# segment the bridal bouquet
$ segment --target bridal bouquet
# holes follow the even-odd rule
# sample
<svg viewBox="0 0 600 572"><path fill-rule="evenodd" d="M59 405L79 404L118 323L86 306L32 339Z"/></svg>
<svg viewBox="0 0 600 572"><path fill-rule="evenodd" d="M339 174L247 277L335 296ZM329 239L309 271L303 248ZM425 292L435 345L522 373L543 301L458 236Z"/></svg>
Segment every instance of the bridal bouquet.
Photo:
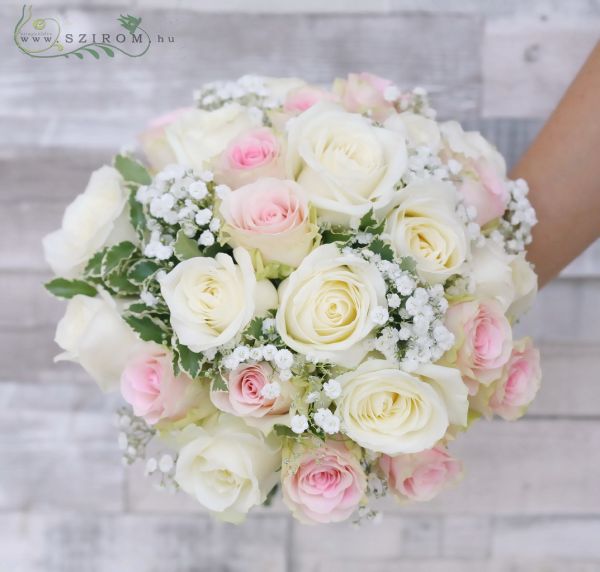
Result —
<svg viewBox="0 0 600 572"><path fill-rule="evenodd" d="M127 405L117 412L120 444L127 464L144 458L147 475L163 488L183 491L220 519L239 523L254 506L269 503L277 490L293 515L306 524L375 518L372 499L391 493L401 501L427 501L460 477L462 468L447 447L479 417L513 420L523 415L540 386L539 355L529 338L513 339L512 326L536 296L537 279L524 254L536 221L524 180L508 181L503 156L477 132L465 132L456 121L437 122L424 89L402 90L386 79L364 73L337 80L329 90L297 80L246 76L236 81L205 84L195 95L196 105L157 119L140 137L142 160L124 152L92 174L86 189L66 209L61 228L44 238L45 255L56 276L45 287L69 303L55 335L64 360L77 361L104 391L119 391Z"/></svg>

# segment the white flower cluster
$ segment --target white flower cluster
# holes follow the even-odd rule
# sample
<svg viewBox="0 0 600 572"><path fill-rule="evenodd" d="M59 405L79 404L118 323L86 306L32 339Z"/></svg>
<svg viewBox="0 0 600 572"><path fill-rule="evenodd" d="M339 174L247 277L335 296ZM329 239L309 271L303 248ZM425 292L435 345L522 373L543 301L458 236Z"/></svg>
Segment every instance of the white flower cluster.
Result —
<svg viewBox="0 0 600 572"><path fill-rule="evenodd" d="M245 345L238 345L228 354L223 357L221 361L224 368L228 370L235 369L244 363L254 363L262 361L269 362L278 372L279 378L283 381L291 380L292 374L291 369L294 364L294 356L291 351L285 348L280 350L273 344L267 344L251 348Z"/></svg>
<svg viewBox="0 0 600 572"><path fill-rule="evenodd" d="M173 254L173 249L176 238L177 228L180 228L187 237L196 239L200 246L208 247L214 244L220 227L220 220L212 214L213 192L219 196L225 196L230 190L226 185L213 185L213 174L209 170L199 173L179 165L170 165L157 174L150 185L139 187L136 193L136 200L144 206L148 228L151 232L149 239L144 247L144 255L160 260L168 260Z"/></svg>
<svg viewBox="0 0 600 572"><path fill-rule="evenodd" d="M450 170L450 166L444 164L437 153L430 147L425 145L414 148L408 147L408 160L407 169L401 180L401 184L407 185L414 182L419 182L425 180L435 180L444 181L449 180Z"/></svg>
<svg viewBox="0 0 600 572"><path fill-rule="evenodd" d="M128 465L133 463L138 459L144 459L146 454L146 448L156 432L142 419L133 415L130 409L123 407L115 412L114 425L119 429L118 440L118 444L119 448L122 452L122 458L123 464Z"/></svg>
<svg viewBox="0 0 600 572"><path fill-rule="evenodd" d="M150 477L159 478L154 484L156 489L166 491L174 494L179 488L174 478L177 456L167 452L146 458L145 471L146 476Z"/></svg>
<svg viewBox="0 0 600 572"><path fill-rule="evenodd" d="M434 120L438 112L430 106L427 90L423 87L417 86L410 91L400 92L395 99L389 100L387 101L397 101L397 106L400 111L409 111L420 114Z"/></svg>
<svg viewBox="0 0 600 572"><path fill-rule="evenodd" d="M506 251L511 254L517 254L524 251L527 245L531 244L532 238L531 231L533 227L537 223L537 219L535 211L527 197L529 190L526 180L520 179L512 181L508 181L508 185L510 193L510 200L503 218L500 222L498 229L491 234L491 238L500 244L504 244Z"/></svg>
<svg viewBox="0 0 600 572"><path fill-rule="evenodd" d="M459 200L456 209L456 213L459 219L465 224L467 235L474 244L481 247L485 242L485 237L482 232L480 225L476 222L477 214L477 209L473 206L466 206L463 200Z"/></svg>
<svg viewBox="0 0 600 572"><path fill-rule="evenodd" d="M388 285L388 293L387 297L389 312L378 312L376 323L382 327L377 337L372 343L374 349L382 353L387 359L397 362L407 371L412 371L422 364L430 363L440 359L445 352L451 348L454 342L454 337L444 325L444 316L448 306L443 286L439 284L429 287L419 286L416 278L409 272L402 270L399 264L384 260L377 260L376 265ZM405 348L400 360L399 348ZM362 251L363 255L369 251Z"/></svg>
<svg viewBox="0 0 600 572"><path fill-rule="evenodd" d="M202 109L211 110L217 109L228 103L236 102L249 107L262 115L261 108L268 109L281 105L281 101L272 95L263 77L252 75L246 75L234 81L219 81L207 83L194 92L194 98L198 107Z"/></svg>

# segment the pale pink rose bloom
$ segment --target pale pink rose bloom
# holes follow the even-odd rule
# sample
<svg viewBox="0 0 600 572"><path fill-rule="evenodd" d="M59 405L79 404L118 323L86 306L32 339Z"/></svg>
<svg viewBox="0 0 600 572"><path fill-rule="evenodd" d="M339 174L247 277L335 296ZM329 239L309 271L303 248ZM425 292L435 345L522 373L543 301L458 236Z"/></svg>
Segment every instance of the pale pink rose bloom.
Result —
<svg viewBox="0 0 600 572"><path fill-rule="evenodd" d="M510 196L509 191L503 176L498 172L490 162L484 159L479 159L470 165L477 178L465 178L459 188L461 194L467 206L472 206L476 208L477 212L476 222L482 226L495 219L502 216L508 204Z"/></svg>
<svg viewBox="0 0 600 572"><path fill-rule="evenodd" d="M158 171L162 170L166 166L177 162L173 151L166 138L165 129L172 123L182 115L191 110L193 108L181 108L160 116L152 120L147 129L137 136L147 159L153 170Z"/></svg>
<svg viewBox="0 0 600 572"><path fill-rule="evenodd" d="M154 424L162 420L176 420L184 417L188 410L193 404L189 398L195 395L193 391L193 380L183 373L176 376L173 371L172 358L169 352L159 346L147 349L133 356L121 374L121 392L125 400L131 405L136 416L144 418L149 424Z"/></svg>
<svg viewBox="0 0 600 572"><path fill-rule="evenodd" d="M510 357L512 346L512 328L504 314L501 305L495 300L474 300L455 304L450 306L446 314L446 325L455 337L455 346L444 357L444 361L449 361L460 370L471 394L477 392L477 383L488 385L500 377L502 369Z"/></svg>
<svg viewBox="0 0 600 572"><path fill-rule="evenodd" d="M383 121L392 114L395 110L392 102L387 101L384 97L385 90L393 85L391 81L373 74L363 72L356 74L350 73L346 80L337 79L334 83L334 91L339 97L341 102L345 109L351 112L362 113L369 112L376 121Z"/></svg>
<svg viewBox="0 0 600 572"><path fill-rule="evenodd" d="M417 453L400 455L393 457L384 454L379 460L379 464L393 493L401 500L430 501L444 489L453 484L462 476L462 464L451 456L445 447L437 446L431 449Z"/></svg>
<svg viewBox="0 0 600 572"><path fill-rule="evenodd" d="M308 202L302 187L293 181L270 178L262 178L257 181L239 188L225 197L219 209L226 223L224 231L230 244L235 247L240 246L250 250L255 249L259 250L265 262L278 262L291 266L297 266L312 249L317 231L316 226L310 223Z"/></svg>
<svg viewBox="0 0 600 572"><path fill-rule="evenodd" d="M515 343L509 360L503 374L489 400L489 406L492 412L507 420L516 420L524 414L528 406L532 402L540 387L541 379L540 355L538 350L534 348L530 338L525 338Z"/></svg>
<svg viewBox="0 0 600 572"><path fill-rule="evenodd" d="M321 447L309 450L298 460L298 469L294 472L285 468L282 477L282 490L284 502L290 509L295 517L302 522L308 524L339 522L348 518L358 506L365 493L366 485L366 477L356 456L341 442L329 440Z"/></svg>
<svg viewBox="0 0 600 572"><path fill-rule="evenodd" d="M274 424L282 422L282 417L288 413L291 401L291 395L289 389L289 382L284 382L280 380L268 362L258 362L260 363L242 365L230 372L226 377L228 391L211 391L211 399L214 405L222 411L239 417L259 419L269 417L266 423L248 423L263 429L268 432ZM280 395L274 398L263 395L263 388L269 383L278 383L280 387Z"/></svg>
<svg viewBox="0 0 600 572"><path fill-rule="evenodd" d="M309 85L305 85L291 90L287 94L283 106L284 111L288 113L295 114L305 111L320 101L333 101L337 100L336 95L323 89Z"/></svg>
<svg viewBox="0 0 600 572"><path fill-rule="evenodd" d="M262 177L284 177L284 168L280 142L272 130L267 128L256 128L241 134L233 139L217 159L215 165L215 178L219 183L223 183L235 189L243 185L251 183Z"/></svg>

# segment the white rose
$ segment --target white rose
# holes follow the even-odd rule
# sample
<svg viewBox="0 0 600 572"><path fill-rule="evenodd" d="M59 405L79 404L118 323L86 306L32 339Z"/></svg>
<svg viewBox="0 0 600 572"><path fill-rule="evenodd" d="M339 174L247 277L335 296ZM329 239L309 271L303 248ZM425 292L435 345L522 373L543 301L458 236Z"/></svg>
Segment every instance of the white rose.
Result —
<svg viewBox="0 0 600 572"><path fill-rule="evenodd" d="M308 194L310 200L317 208L322 218L333 223L347 223L353 218L359 218L372 209L379 212L386 208L394 196L394 187L405 171L407 159L404 138L401 134L384 128L373 126L370 120L360 115L348 113L334 104L320 102L289 122L288 147L286 162L289 177L299 182Z"/></svg>
<svg viewBox="0 0 600 572"><path fill-rule="evenodd" d="M531 308L537 293L538 283L537 275L531 265L526 259L524 253L515 256L511 262L512 278L515 291L514 298L507 312L511 318L517 319Z"/></svg>
<svg viewBox="0 0 600 572"><path fill-rule="evenodd" d="M276 328L285 343L294 350L349 367L358 363L367 352L366 340L375 325L371 318L372 312L377 306L387 308L385 283L378 270L364 259L352 254L342 254L334 244L320 246L308 255L300 265L279 287L280 303L276 317Z"/></svg>
<svg viewBox="0 0 600 572"><path fill-rule="evenodd" d="M342 395L338 398L336 412L341 418L345 433L360 445L371 450L391 455L419 452L431 448L445 435L449 425L466 426L468 408L467 389L457 369L434 365L425 366L412 373L406 373L387 360L368 360L356 369L337 377L342 387Z"/></svg>
<svg viewBox="0 0 600 572"><path fill-rule="evenodd" d="M492 164L499 174L505 176L506 174L506 164L503 157L492 144L487 141L479 132L472 131L468 132L464 131L460 123L453 121L447 121L439 125L443 137L451 152L459 154L470 160L484 159Z"/></svg>
<svg viewBox="0 0 600 572"><path fill-rule="evenodd" d="M230 415L222 415L213 423L207 423L204 427L195 429L196 437L181 448L176 465L175 479L182 490L196 498L199 503L224 521L236 523L242 522L250 509L264 502L268 494L279 479L278 469L281 463L280 441L273 436L265 438L260 431L250 428L240 420Z"/></svg>
<svg viewBox="0 0 600 572"><path fill-rule="evenodd" d="M406 111L399 114L395 114L391 116L385 121L384 126L390 130L397 131L404 134L410 148L426 147L430 148L433 153L437 153L441 146L441 134L437 122L422 115Z"/></svg>
<svg viewBox="0 0 600 572"><path fill-rule="evenodd" d="M232 103L213 111L194 109L189 110L179 116L165 128L166 137L178 163L201 170L207 168L207 163L222 152L230 141L242 132L258 125L257 120L241 105Z"/></svg>
<svg viewBox="0 0 600 572"><path fill-rule="evenodd" d="M263 314L267 310L277 306L277 293L273 285L267 280L257 282L251 260L247 251L238 247L234 252L235 262L228 254L218 253L215 258L205 257L195 257L181 262L161 280L161 291L170 311L171 324L181 343L196 353L225 344L241 332L254 316Z"/></svg>
<svg viewBox="0 0 600 572"><path fill-rule="evenodd" d="M459 220L455 212L456 200L456 192L453 184L437 181L426 181L410 184L398 193L394 202L397 206L388 214L384 233L398 257L411 256L416 260L417 271L422 278L432 283L440 283L459 271L469 253L469 243L463 222Z"/></svg>
<svg viewBox="0 0 600 572"><path fill-rule="evenodd" d="M127 206L128 191L121 176L117 170L111 167L104 166L92 173L85 191L76 197L64 212L61 229L44 236L43 243L45 257L55 274L70 278L74 277L81 273L88 259L98 250L107 244L115 244L123 240L136 240L135 232L128 219L129 214Z"/></svg>
<svg viewBox="0 0 600 572"><path fill-rule="evenodd" d="M472 249L471 269L470 273L475 287L474 296L479 299L494 299L498 301L505 312L514 300L515 294L515 287L513 281L511 262L513 257L506 253L503 248L492 240L486 240L483 246L476 247Z"/></svg>
<svg viewBox="0 0 600 572"><path fill-rule="evenodd" d="M83 368L98 384L103 391L113 391L119 388L121 374L130 356L142 348L143 343L120 316L115 302L106 292L101 292L99 297L92 297L77 295L69 300L65 314L58 324L55 337L56 342L65 352L55 357L56 361L66 360L79 363Z"/></svg>

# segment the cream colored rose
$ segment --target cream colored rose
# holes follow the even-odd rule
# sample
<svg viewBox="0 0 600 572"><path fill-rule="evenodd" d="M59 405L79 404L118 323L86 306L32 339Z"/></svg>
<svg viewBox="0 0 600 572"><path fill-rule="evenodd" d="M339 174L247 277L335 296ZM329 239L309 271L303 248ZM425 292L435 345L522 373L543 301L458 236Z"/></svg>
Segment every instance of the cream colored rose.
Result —
<svg viewBox="0 0 600 572"><path fill-rule="evenodd" d="M175 479L181 489L196 499L200 504L222 520L234 523L241 523L250 509L264 502L267 495L277 482L279 478L278 470L281 463L280 441L272 435L266 439L260 431L251 428L232 415L222 415L215 421L195 430L196 437L181 448L176 465Z"/></svg>
<svg viewBox="0 0 600 572"><path fill-rule="evenodd" d="M54 341L65 351L55 358L56 362L64 360L79 363L82 367L98 384L103 391L119 390L121 374L131 356L145 345L135 334L120 316L115 302L105 291L96 297L78 295L69 300L65 314L58 324Z"/></svg>
<svg viewBox="0 0 600 572"><path fill-rule="evenodd" d="M417 271L422 278L433 283L441 283L453 274L459 272L469 253L469 244L464 225L455 214L456 192L453 184L436 181L427 181L410 184L398 193L395 202L396 206L386 217L385 235L398 257L411 256L416 260Z"/></svg>
<svg viewBox="0 0 600 572"><path fill-rule="evenodd" d="M353 254L342 254L334 244L320 246L308 255L297 269L281 285L279 290L280 302L276 317L277 331L287 345L298 352L349 367L356 365L368 351L365 343L375 325L371 318L373 310L379 306L387 308L385 283L378 270L363 259Z"/></svg>
<svg viewBox="0 0 600 572"><path fill-rule="evenodd" d="M537 275L531 265L526 259L524 253L515 256L511 262L512 280L515 292L514 299L508 309L507 314L513 319L517 319L530 309L537 295L538 283Z"/></svg>
<svg viewBox="0 0 600 572"><path fill-rule="evenodd" d="M61 229L53 232L44 237L43 242L45 257L55 274L70 278L77 276L81 273L88 259L98 250L107 244L114 244L123 240L136 240L135 232L129 222L127 205L128 193L121 176L117 170L111 167L104 166L92 173L85 191L76 197L64 212Z"/></svg>
<svg viewBox="0 0 600 572"><path fill-rule="evenodd" d="M394 114L385 121L384 126L390 130L397 131L405 135L408 146L415 149L424 146L430 148L435 154L441 147L441 134L437 122L422 115L406 111L399 114Z"/></svg>
<svg viewBox="0 0 600 572"><path fill-rule="evenodd" d="M485 244L473 248L470 273L475 287L474 296L479 299L487 298L496 300L500 303L502 310L506 311L513 301L515 296L515 287L513 281L511 264L513 257L505 252L503 248L492 240L486 240Z"/></svg>
<svg viewBox="0 0 600 572"><path fill-rule="evenodd" d="M170 311L171 324L181 343L197 353L227 343L245 327L253 317L277 306L277 294L273 285L267 280L257 282L251 260L247 251L238 247L234 252L235 262L228 254L218 253L215 258L205 257L195 257L179 263L161 282L161 291Z"/></svg>
<svg viewBox="0 0 600 572"><path fill-rule="evenodd" d="M349 113L331 102L320 102L289 122L287 162L288 177L300 183L324 220L336 223L347 223L352 219L359 218L371 209L379 212L388 206L394 196L394 187L405 171L407 158L404 137L400 134L384 128L373 126L370 120L360 115Z"/></svg>
<svg viewBox="0 0 600 572"><path fill-rule="evenodd" d="M206 168L211 160L221 153L232 139L244 131L256 126L260 123L245 107L232 103L213 111L209 111L198 109L192 109L181 114L165 128L166 138L178 163L201 170Z"/></svg>
<svg viewBox="0 0 600 572"><path fill-rule="evenodd" d="M337 400L337 413L341 418L345 433L360 445L372 450L390 455L405 453L416 453L431 448L445 435L449 425L466 425L468 408L467 389L461 379L460 373L457 369L434 365L425 366L412 373L406 373L387 360L368 360L354 370L337 377L342 387L342 394Z"/></svg>

